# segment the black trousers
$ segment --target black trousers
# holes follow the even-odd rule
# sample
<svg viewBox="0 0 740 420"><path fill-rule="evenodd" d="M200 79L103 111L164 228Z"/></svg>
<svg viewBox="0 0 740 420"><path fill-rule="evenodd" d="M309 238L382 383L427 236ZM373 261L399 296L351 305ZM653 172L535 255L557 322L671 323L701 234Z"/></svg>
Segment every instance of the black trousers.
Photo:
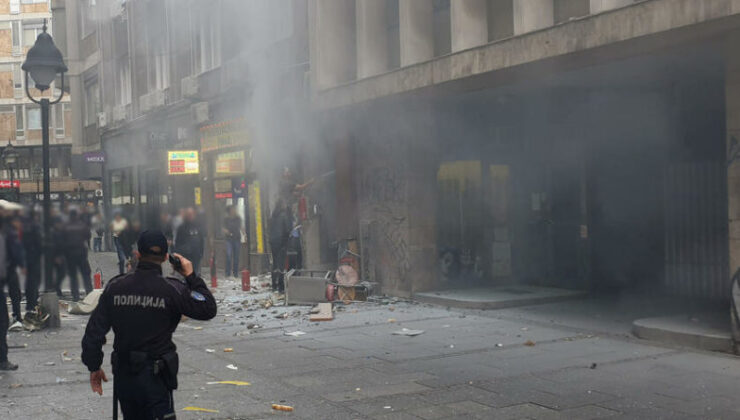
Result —
<svg viewBox="0 0 740 420"><path fill-rule="evenodd" d="M61 299L63 296L61 287L63 282L66 275L66 266L64 258L59 259L61 260L54 261L53 265L53 269L54 283L56 290L57 294Z"/></svg>
<svg viewBox="0 0 740 420"><path fill-rule="evenodd" d="M26 312L33 312L38 304L39 291L41 280L41 255L29 257L27 263L27 272L25 284L25 290L27 303L26 304Z"/></svg>
<svg viewBox="0 0 740 420"><path fill-rule="evenodd" d="M77 272L79 271L82 277L84 286L86 293L90 293L93 289L91 275L91 270L87 256L87 250L81 253L76 252L68 254L66 258L68 272L70 279L70 286L73 300L79 300L79 286Z"/></svg>
<svg viewBox="0 0 740 420"><path fill-rule="evenodd" d="M19 321L21 320L21 292L20 283L16 267L10 266L8 269L7 278L8 292L11 299L13 316L13 319Z"/></svg>
<svg viewBox="0 0 740 420"><path fill-rule="evenodd" d="M0 362L4 362L8 360L8 354L7 333L9 326L9 320L8 313L6 304L0 307ZM4 292L3 287L0 287L0 302L6 302L6 296Z"/></svg>
<svg viewBox="0 0 740 420"><path fill-rule="evenodd" d="M152 367L148 366L137 373L132 373L125 368L117 369L114 373L114 389L119 402L124 419L138 420L171 419L176 419L173 399L171 390L165 385L164 381L160 375L155 375Z"/></svg>

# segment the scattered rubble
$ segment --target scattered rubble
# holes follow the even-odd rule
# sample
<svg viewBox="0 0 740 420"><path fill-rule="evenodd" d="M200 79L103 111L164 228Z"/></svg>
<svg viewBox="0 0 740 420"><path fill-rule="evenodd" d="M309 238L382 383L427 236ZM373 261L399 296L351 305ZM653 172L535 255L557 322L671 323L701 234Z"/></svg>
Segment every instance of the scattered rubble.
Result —
<svg viewBox="0 0 740 420"><path fill-rule="evenodd" d="M425 333L425 331L423 330L416 330L404 328L403 329L396 331L395 331L391 334L396 335L407 336L412 337L420 335Z"/></svg>

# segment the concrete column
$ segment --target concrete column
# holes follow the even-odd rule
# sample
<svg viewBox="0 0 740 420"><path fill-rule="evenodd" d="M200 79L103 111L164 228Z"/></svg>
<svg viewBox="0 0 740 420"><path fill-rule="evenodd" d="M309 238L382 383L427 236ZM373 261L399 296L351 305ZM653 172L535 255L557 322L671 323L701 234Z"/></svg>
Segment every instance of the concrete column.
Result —
<svg viewBox="0 0 740 420"><path fill-rule="evenodd" d="M486 44L488 41L488 25L487 0L451 0L451 20L452 52L459 51Z"/></svg>
<svg viewBox="0 0 740 420"><path fill-rule="evenodd" d="M360 79L389 71L389 41L387 23L387 2L383 0L357 0L356 7L357 37L357 74Z"/></svg>
<svg viewBox="0 0 740 420"><path fill-rule="evenodd" d="M554 11L553 0L513 0L514 28L514 34L516 35L530 32L554 25Z"/></svg>
<svg viewBox="0 0 740 420"><path fill-rule="evenodd" d="M728 167L727 172L729 238L729 274L733 275L740 267L740 53L736 52L734 46L740 41L740 37L732 37L733 42L728 42L727 61L725 76L725 81L727 148Z"/></svg>
<svg viewBox="0 0 740 420"><path fill-rule="evenodd" d="M434 16L433 3L431 0L399 0L400 42L400 46L401 66L406 66L429 60L434 57L434 39L433 14Z"/></svg>
<svg viewBox="0 0 740 420"><path fill-rule="evenodd" d="M633 4L636 0L590 0L590 10L591 14L601 13L602 12Z"/></svg>
<svg viewBox="0 0 740 420"><path fill-rule="evenodd" d="M354 0L312 0L310 13L314 44L312 49L315 59L315 81L319 89L326 89L354 79L356 75L355 32L355 15Z"/></svg>

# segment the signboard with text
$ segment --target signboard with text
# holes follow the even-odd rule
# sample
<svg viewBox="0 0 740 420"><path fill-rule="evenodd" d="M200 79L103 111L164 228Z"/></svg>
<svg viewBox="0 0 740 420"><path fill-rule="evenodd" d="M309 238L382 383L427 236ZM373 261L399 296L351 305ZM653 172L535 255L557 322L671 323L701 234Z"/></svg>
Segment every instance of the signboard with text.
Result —
<svg viewBox="0 0 740 420"><path fill-rule="evenodd" d="M105 153L101 151L97 151L99 152L90 152L84 153L84 158L86 163L105 163Z"/></svg>
<svg viewBox="0 0 740 420"><path fill-rule="evenodd" d="M239 119L228 121L206 126L200 128L201 136L201 152L206 152L224 149L239 146L249 146L249 133L245 119Z"/></svg>
<svg viewBox="0 0 740 420"><path fill-rule="evenodd" d="M168 151L168 175L182 175L199 174L199 151Z"/></svg>
<svg viewBox="0 0 740 420"><path fill-rule="evenodd" d="M237 175L245 173L245 155L244 151L237 151L239 152L223 153L217 155L216 164L216 173L220 175L224 174L229 175Z"/></svg>
<svg viewBox="0 0 740 420"><path fill-rule="evenodd" d="M11 180L0 180L0 189L20 188L20 181L18 180L14 180L11 184Z"/></svg>

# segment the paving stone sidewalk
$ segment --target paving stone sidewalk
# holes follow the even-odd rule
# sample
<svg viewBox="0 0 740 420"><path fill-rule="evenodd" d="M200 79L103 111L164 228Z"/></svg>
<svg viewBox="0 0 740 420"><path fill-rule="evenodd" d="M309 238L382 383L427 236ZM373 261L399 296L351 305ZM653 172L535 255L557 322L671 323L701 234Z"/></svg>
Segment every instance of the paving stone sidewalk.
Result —
<svg viewBox="0 0 740 420"><path fill-rule="evenodd" d="M222 301L218 318L210 322L185 321L176 333L182 364L179 390L174 394L179 418L251 419L285 417L308 419L620 419L740 419L740 406L735 397L740 385L739 359L725 355L694 352L636 340L620 330L621 320L605 315L603 319L588 314L599 307L589 300L498 311L459 311L402 301L350 305L337 312L334 322L309 323L306 307L260 307L268 293L242 293L235 282L221 280L217 297ZM94 419L111 418L111 383L106 384L104 398L90 392L87 373L79 360L79 344L87 318L66 315L61 330L10 334L11 343L28 347L11 350L11 359L20 365L19 371L0 376L0 418L67 419ZM106 273L115 273L114 254L93 254L93 266L100 265ZM293 413L277 413L270 408L273 402L296 407ZM425 330L414 338L391 334L403 328ZM187 406L219 410L216 414L182 411ZM232 380L247 381L252 385L240 387L213 382ZM296 337L285 334L298 331L306 333Z"/></svg>

